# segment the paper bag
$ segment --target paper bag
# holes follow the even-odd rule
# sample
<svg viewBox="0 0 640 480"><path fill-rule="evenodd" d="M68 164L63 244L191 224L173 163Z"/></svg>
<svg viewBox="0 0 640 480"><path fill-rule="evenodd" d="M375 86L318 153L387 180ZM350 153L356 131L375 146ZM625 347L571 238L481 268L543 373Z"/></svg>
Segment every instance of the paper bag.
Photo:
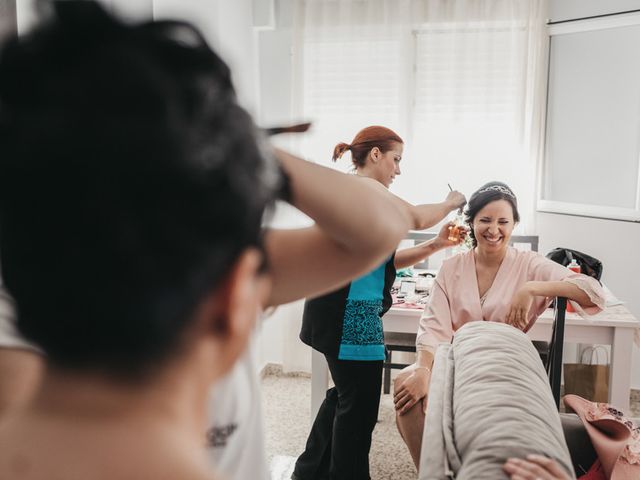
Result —
<svg viewBox="0 0 640 480"><path fill-rule="evenodd" d="M564 364L564 394L574 394L594 402L608 402L609 369L609 365L597 364L593 364L594 356L601 349L607 354L603 346L585 348L582 354L582 359L584 362L585 354L590 354L590 359L589 363L584 363Z"/></svg>

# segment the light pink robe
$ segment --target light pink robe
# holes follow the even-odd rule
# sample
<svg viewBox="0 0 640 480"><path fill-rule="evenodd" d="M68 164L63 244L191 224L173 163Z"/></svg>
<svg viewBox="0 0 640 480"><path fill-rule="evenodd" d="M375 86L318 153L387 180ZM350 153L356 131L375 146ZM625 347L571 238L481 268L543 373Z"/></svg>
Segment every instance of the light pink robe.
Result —
<svg viewBox="0 0 640 480"><path fill-rule="evenodd" d="M511 300L520 287L528 281L569 281L585 292L596 306L583 309L575 302L571 302L577 312L582 315L599 313L605 306L605 294L600 284L594 279L585 275L575 273L535 252L523 252L510 247L486 296L484 303L481 307L473 250L445 260L436 278L426 306L420 321L416 342L418 350L429 350L433 352L439 343L449 343L457 329L468 322L481 320L499 322L503 322L509 311ZM535 297L529 313L527 331L537 318L548 306L553 298Z"/></svg>

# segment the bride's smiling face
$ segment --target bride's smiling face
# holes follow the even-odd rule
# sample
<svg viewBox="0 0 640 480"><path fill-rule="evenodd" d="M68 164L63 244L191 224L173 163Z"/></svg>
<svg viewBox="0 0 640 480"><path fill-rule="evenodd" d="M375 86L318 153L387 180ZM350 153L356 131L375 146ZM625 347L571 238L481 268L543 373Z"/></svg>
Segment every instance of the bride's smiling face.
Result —
<svg viewBox="0 0 640 480"><path fill-rule="evenodd" d="M513 230L515 225L513 209L510 203L505 200L501 199L490 202L484 206L477 214L473 220L472 227L477 243L478 249L488 253L502 250L507 248Z"/></svg>

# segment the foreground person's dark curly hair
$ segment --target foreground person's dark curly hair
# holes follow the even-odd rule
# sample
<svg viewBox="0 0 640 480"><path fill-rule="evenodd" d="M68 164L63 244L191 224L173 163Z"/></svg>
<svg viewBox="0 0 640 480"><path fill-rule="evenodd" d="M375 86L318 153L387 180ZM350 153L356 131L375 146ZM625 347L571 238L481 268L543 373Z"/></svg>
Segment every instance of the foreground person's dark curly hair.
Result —
<svg viewBox="0 0 640 480"><path fill-rule="evenodd" d="M20 333L41 346L54 366L107 370L120 375L139 372L167 357L177 346L192 313L205 294L215 288L245 248L260 245L261 217L278 186L278 170L260 147L252 121L236 101L228 68L190 25L174 22L154 22L138 25L123 24L106 13L97 3L85 1L54 2L51 18L29 34L6 44L0 54L0 248L3 280L16 301Z"/></svg>

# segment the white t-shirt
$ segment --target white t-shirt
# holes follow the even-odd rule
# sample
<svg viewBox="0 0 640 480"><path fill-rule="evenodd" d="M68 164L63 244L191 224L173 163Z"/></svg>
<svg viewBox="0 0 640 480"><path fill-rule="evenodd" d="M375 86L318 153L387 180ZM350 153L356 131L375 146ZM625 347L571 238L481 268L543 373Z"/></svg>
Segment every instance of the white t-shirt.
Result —
<svg viewBox="0 0 640 480"><path fill-rule="evenodd" d="M2 286L0 281L0 348L16 348L27 349L39 352L39 349L32 344L23 339L15 327L15 312L13 300Z"/></svg>
<svg viewBox="0 0 640 480"><path fill-rule="evenodd" d="M207 441L209 456L216 472L220 473L230 480L269 480L270 476L267 467L263 428L263 416L260 387L257 369L257 355L254 339L251 339L246 353L236 364L231 372L212 387L209 400L209 421L211 426L207 433Z"/></svg>
<svg viewBox="0 0 640 480"><path fill-rule="evenodd" d="M269 480L264 443L263 420L259 381L257 371L257 358L254 339L251 339L246 352L236 364L231 372L213 386L210 393L208 414L210 427L207 433L207 450L215 471L221 473L230 480ZM15 327L15 312L12 299L0 284L0 348L24 348L39 352L40 350L22 338Z"/></svg>

